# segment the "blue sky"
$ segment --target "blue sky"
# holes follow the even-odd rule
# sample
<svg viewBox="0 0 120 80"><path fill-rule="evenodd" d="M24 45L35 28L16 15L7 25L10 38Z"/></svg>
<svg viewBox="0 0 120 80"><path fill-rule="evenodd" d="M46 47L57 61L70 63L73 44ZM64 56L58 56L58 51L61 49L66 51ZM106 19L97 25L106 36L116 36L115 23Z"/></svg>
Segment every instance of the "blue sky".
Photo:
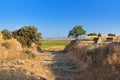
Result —
<svg viewBox="0 0 120 80"><path fill-rule="evenodd" d="M39 31L42 32L44 38L49 37L67 37L68 32L76 25L83 25L84 28L87 32L88 33L94 32L99 33L99 32L103 34L103 35L107 35L107 33L112 32L110 33L115 33L118 35L120 35L120 0L0 0L0 30L6 28L12 31L13 30L18 29L23 26L29 26L29 25L38 27Z"/></svg>

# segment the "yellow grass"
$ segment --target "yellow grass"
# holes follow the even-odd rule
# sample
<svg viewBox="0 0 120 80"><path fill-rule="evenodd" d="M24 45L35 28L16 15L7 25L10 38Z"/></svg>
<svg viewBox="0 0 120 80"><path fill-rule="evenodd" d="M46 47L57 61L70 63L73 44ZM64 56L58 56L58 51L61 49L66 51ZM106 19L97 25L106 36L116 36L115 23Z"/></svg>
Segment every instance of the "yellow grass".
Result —
<svg viewBox="0 0 120 80"><path fill-rule="evenodd" d="M30 79L34 78L34 80L39 80L41 79L37 79L39 75L40 76L46 78L48 80L54 80L54 76L51 70L51 69L46 66L44 66L41 62L45 60L51 60L54 58L51 56L41 56L37 55L38 53L36 47L35 43L34 45L33 43L32 48L22 48L20 44L17 40L13 39L7 40L3 40L2 37L1 32L0 35L0 79L3 80L27 80L27 78L31 78ZM30 50L32 54L33 53L34 53L36 57L33 59L29 58L28 54L24 53L24 50ZM10 49L7 49L1 45L2 43L6 43L7 41L10 45ZM19 64L19 62L21 63L23 64ZM3 79L1 79L2 77Z"/></svg>
<svg viewBox="0 0 120 80"><path fill-rule="evenodd" d="M47 67L42 65L40 62L40 61L29 60L25 60L23 65L16 65L11 62L6 62L2 64L0 62L0 78L3 77L5 78L3 79L9 80L7 79L12 80L14 80L16 77L16 80L25 80L28 78L26 77L32 78L32 77L36 80L40 80L36 78L39 76L40 76L49 80L54 80L54 77L51 70ZM18 61L13 61L16 62ZM11 73L12 70L12 75Z"/></svg>

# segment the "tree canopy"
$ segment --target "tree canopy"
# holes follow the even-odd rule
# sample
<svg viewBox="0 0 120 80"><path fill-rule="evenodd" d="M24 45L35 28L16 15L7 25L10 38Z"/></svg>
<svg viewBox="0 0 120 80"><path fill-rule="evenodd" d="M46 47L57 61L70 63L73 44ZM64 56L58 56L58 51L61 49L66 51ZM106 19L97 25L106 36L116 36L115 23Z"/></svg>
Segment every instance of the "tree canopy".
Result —
<svg viewBox="0 0 120 80"><path fill-rule="evenodd" d="M72 30L69 31L68 37L72 37L78 39L79 36L87 34L86 33L86 32L81 25L79 25L75 26Z"/></svg>
<svg viewBox="0 0 120 80"><path fill-rule="evenodd" d="M40 31L39 33L37 27L33 26L23 26L23 27L19 29L12 32L12 36L18 40L22 45L23 46L31 47L32 43L34 43L38 45L41 45L41 41L42 37Z"/></svg>

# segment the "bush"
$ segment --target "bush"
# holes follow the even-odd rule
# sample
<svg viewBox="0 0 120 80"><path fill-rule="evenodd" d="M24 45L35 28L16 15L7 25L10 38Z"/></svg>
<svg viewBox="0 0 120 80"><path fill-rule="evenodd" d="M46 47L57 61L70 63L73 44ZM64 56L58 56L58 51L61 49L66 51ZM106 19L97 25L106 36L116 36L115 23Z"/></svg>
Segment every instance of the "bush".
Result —
<svg viewBox="0 0 120 80"><path fill-rule="evenodd" d="M101 37L103 35L100 33L98 33L98 37Z"/></svg>
<svg viewBox="0 0 120 80"><path fill-rule="evenodd" d="M2 30L1 32L3 36L3 39L6 40L7 39L11 39L12 37L12 35L10 31L6 29Z"/></svg>
<svg viewBox="0 0 120 80"><path fill-rule="evenodd" d="M3 48L4 46L6 49L10 49L11 47L11 46L9 42L5 42L1 44Z"/></svg>
<svg viewBox="0 0 120 80"><path fill-rule="evenodd" d="M25 26L21 28L21 29L13 31L12 34L12 36L18 40L21 44L23 47L31 47L32 43L34 43L40 46L41 45L41 41L42 37L41 36L42 34L38 32L37 28L33 26Z"/></svg>
<svg viewBox="0 0 120 80"><path fill-rule="evenodd" d="M112 33L108 33L108 36L116 36L116 35Z"/></svg>
<svg viewBox="0 0 120 80"><path fill-rule="evenodd" d="M24 53L27 54L27 55L29 59L34 58L35 58L35 54L33 53L29 50L25 50Z"/></svg>
<svg viewBox="0 0 120 80"><path fill-rule="evenodd" d="M37 46L37 51L39 52L43 51L42 50L40 46Z"/></svg>
<svg viewBox="0 0 120 80"><path fill-rule="evenodd" d="M97 36L97 34L95 33L91 33L86 36Z"/></svg>

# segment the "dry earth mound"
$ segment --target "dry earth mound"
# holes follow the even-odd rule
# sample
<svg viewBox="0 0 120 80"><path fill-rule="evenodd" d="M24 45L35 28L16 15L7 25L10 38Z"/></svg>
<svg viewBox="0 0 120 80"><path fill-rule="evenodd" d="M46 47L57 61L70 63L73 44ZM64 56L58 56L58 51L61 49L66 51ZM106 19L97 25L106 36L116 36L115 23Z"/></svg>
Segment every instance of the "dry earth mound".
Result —
<svg viewBox="0 0 120 80"><path fill-rule="evenodd" d="M48 77L52 75L46 75L45 70L48 70L48 68L42 65L40 62L42 59L43 58L39 56L38 55L37 48L36 50L36 46L34 43L31 48L23 48L19 42L15 39L14 38L6 40L4 40L2 39L2 35L0 32L0 80L48 80L44 78L42 78L44 77L50 78L51 77ZM46 73L49 74L49 72ZM40 59L38 58L40 57ZM42 76L44 76L42 77L41 76Z"/></svg>
<svg viewBox="0 0 120 80"><path fill-rule="evenodd" d="M120 76L119 78L120 72L120 44L119 42L115 42L107 44L102 45L100 44L92 45L94 44L84 43L77 41L73 40L75 41L71 41L71 43L64 49L67 50L67 55L74 60L74 61L78 66L78 67L81 72L77 75L76 76L77 78L78 76L80 80L120 80Z"/></svg>

